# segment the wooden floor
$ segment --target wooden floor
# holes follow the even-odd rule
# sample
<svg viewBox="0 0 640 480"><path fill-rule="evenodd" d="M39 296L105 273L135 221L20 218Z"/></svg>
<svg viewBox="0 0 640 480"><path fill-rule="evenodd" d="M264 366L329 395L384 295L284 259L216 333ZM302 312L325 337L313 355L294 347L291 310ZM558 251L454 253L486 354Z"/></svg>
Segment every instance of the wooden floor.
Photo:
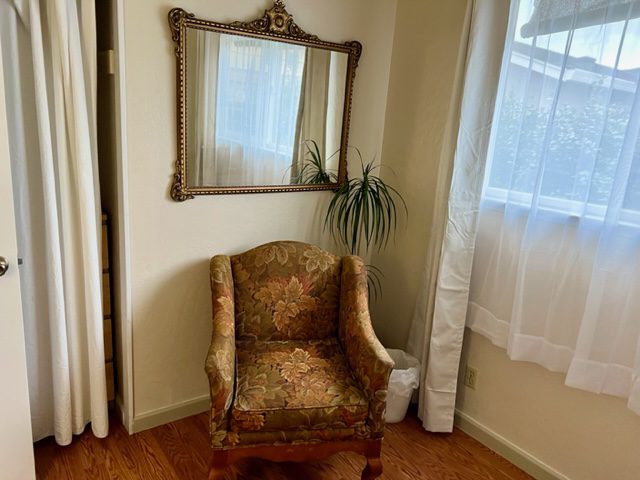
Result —
<svg viewBox="0 0 640 480"><path fill-rule="evenodd" d="M37 479L118 479L173 480L206 479L211 451L208 445L207 414L201 414L130 436L119 423L112 421L109 437L97 440L89 431L78 437L67 447L57 446L51 437L35 444ZM414 416L409 416L403 423L387 426L383 449L384 479L459 480L518 480L532 478L458 429L452 434L430 434L423 430ZM272 480L289 479L314 480L358 480L365 460L354 453L342 453L322 462L295 464L291 463L277 464L255 459L241 462L228 472L227 478Z"/></svg>

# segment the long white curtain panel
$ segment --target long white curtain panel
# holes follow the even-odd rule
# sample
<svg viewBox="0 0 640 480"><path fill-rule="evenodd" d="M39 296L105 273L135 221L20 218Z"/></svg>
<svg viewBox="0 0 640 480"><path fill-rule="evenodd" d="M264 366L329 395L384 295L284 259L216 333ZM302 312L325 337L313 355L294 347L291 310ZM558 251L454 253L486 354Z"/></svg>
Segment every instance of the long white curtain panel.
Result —
<svg viewBox="0 0 640 480"><path fill-rule="evenodd" d="M60 445L70 444L73 434L81 433L89 421L96 436L106 437L108 428L102 318L100 245L100 207L96 144L96 39L94 0L0 0L0 38L3 54L10 134L10 149L17 214L19 253L23 260L20 272L28 362L28 374L34 441L53 434Z"/></svg>

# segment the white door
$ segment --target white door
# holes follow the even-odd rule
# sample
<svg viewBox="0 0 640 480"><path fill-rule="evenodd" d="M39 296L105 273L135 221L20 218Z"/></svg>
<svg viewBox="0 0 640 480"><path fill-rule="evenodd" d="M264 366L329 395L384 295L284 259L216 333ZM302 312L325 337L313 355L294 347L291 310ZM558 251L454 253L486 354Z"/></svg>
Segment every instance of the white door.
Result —
<svg viewBox="0 0 640 480"><path fill-rule="evenodd" d="M0 478L8 480L28 480L35 479L35 473L29 404L25 348L18 267L16 235L9 154L2 54L0 49L0 275L0 345Z"/></svg>

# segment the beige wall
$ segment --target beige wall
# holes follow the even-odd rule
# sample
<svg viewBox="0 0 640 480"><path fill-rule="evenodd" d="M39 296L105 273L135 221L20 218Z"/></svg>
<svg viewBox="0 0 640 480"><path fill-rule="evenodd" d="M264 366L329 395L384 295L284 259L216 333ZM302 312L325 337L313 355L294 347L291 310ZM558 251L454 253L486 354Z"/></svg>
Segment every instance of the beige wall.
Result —
<svg viewBox="0 0 640 480"><path fill-rule="evenodd" d="M598 395L564 386L564 375L550 372L534 364L509 360L504 350L494 346L485 338L467 330L462 363L468 363L479 370L476 390L459 385L458 409L572 480L637 480L640 476L640 418L626 407L626 402L621 399L604 395Z"/></svg>
<svg viewBox="0 0 640 480"><path fill-rule="evenodd" d="M423 273L432 214L436 172L454 81L457 55L466 5L465 1L442 2L431 0L400 0L398 6L383 151L383 163L392 169L383 169L384 178L401 191L409 207L409 221L398 228L395 245L391 245L381 254L373 256L373 263L384 271L383 294L372 310L377 333L386 345L394 347L405 347L417 293Z"/></svg>
<svg viewBox="0 0 640 480"><path fill-rule="evenodd" d="M410 209L409 225L399 231L396 245L372 259L385 273L383 300L375 306L374 317L378 333L387 345L404 346L421 280L432 213L435 166L439 154L454 78L456 56L464 15L464 1L444 2L433 0L399 0L382 159L398 174L394 182L404 194ZM619 479L637 479L640 471L640 418L629 411L622 400L572 389L563 385L563 376L551 373L536 365L508 360L505 352L476 334L467 334L462 364L468 363L479 369L479 382L475 391L459 387L458 408L473 419L573 480Z"/></svg>
<svg viewBox="0 0 640 480"><path fill-rule="evenodd" d="M126 76L126 130L128 138L127 158L130 259L131 318L133 333L133 392L136 417L154 412L207 395L207 383L203 368L210 335L210 303L208 279L208 259L215 253L233 254L270 240L287 239L327 243L321 232L321 212L330 196L329 192L284 194L213 196L199 198L180 204L170 200L168 193L175 157L175 62L166 17L175 2L163 0L124 1ZM288 0L287 5L301 27L332 41L360 40L365 47L356 79L351 136L351 144L359 146L367 157L381 152L396 4L395 0ZM180 6L202 17L224 21L255 18L271 3L265 0L230 1L226 0L181 0Z"/></svg>

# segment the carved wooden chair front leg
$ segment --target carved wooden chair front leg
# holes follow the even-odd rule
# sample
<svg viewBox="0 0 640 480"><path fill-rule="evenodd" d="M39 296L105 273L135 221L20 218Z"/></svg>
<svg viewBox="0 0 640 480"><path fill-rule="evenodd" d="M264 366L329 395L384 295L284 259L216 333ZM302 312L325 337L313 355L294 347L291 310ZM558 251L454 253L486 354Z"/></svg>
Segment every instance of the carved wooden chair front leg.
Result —
<svg viewBox="0 0 640 480"><path fill-rule="evenodd" d="M365 468L362 473L361 480L373 480L377 478L382 474L383 468L381 457L382 440L378 440L369 445L365 452L367 463Z"/></svg>
<svg viewBox="0 0 640 480"><path fill-rule="evenodd" d="M209 473L208 480L225 480L225 473L229 464L228 457L228 453L225 451L214 451L212 458L211 467Z"/></svg>
<svg viewBox="0 0 640 480"><path fill-rule="evenodd" d="M380 457L367 457L367 463L362 475L361 480L373 480L377 478L382 474L383 468L382 462Z"/></svg>

